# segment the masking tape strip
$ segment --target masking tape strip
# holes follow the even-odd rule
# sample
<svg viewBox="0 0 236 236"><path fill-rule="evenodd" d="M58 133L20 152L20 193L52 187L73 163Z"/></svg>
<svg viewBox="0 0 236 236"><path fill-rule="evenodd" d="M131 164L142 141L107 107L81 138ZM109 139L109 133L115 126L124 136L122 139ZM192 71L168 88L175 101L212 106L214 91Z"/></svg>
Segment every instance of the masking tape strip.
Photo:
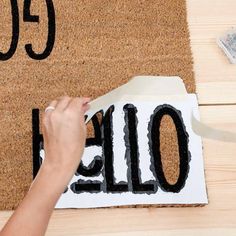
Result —
<svg viewBox="0 0 236 236"><path fill-rule="evenodd" d="M94 114L101 110L106 111L110 105L115 103L119 101L125 101L129 102L136 101L154 101L161 98L168 102L173 100L178 101L184 100L188 94L186 90L183 82L181 78L176 76L171 77L153 76L137 76L127 83L96 99L90 102L90 109L86 114L87 116L86 123L91 119ZM198 120L192 113L191 121L193 130L196 134L202 137L209 139L216 140L224 142L236 142L236 134L228 131L219 130L206 125Z"/></svg>
<svg viewBox="0 0 236 236"><path fill-rule="evenodd" d="M224 142L231 142L235 143L236 141L236 133L231 132L227 131L219 130L211 127L201 122L195 118L193 114L192 115L191 121L192 125L193 131L198 135L205 138L209 139L216 140Z"/></svg>
<svg viewBox="0 0 236 236"><path fill-rule="evenodd" d="M96 112L109 107L109 105L119 101L124 101L129 98L130 99L137 96L143 97L147 97L166 96L166 97L176 95L178 96L183 95L187 95L187 90L186 92L185 86L181 78L176 76L169 77L161 76L137 76L132 78L129 82L90 102L90 112L88 112L86 122L91 119L91 118Z"/></svg>

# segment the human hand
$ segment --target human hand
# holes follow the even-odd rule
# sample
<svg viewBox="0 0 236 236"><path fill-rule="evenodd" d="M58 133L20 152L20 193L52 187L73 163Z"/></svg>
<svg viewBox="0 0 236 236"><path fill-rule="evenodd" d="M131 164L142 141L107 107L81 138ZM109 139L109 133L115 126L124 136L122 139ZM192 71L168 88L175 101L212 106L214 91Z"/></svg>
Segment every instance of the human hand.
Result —
<svg viewBox="0 0 236 236"><path fill-rule="evenodd" d="M52 110L49 110L43 114L43 131L45 158L36 177L32 183L28 192L23 200L8 221L0 233L2 235L44 235L51 215L56 203L74 174L80 162L84 149L86 137L86 128L84 114L88 109L90 105L86 104L91 100L88 98L73 98L65 96L51 102L50 105L56 109Z"/></svg>
<svg viewBox="0 0 236 236"><path fill-rule="evenodd" d="M76 170L79 165L84 149L86 137L86 127L84 115L89 108L88 102L91 100L88 98L73 98L65 96L51 102L49 106L55 107L55 109L46 111L43 115L42 129L43 131L44 143L45 159L43 165L59 174L64 174L65 182L68 182L72 177Z"/></svg>

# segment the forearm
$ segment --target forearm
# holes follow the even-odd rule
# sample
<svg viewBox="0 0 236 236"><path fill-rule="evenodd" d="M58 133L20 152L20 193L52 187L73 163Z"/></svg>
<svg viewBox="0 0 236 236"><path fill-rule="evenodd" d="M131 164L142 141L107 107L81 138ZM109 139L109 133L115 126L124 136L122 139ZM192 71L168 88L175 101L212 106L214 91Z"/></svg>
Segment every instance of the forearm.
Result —
<svg viewBox="0 0 236 236"><path fill-rule="evenodd" d="M89 108L88 102L91 100L88 98L72 98L65 96L51 102L47 110L43 115L43 132L45 156L46 156L40 169L26 196L17 209L10 218L0 234L2 236L26 236L41 236L45 234L49 219L56 203L68 184L80 162L84 150L86 135L86 125L84 121L84 114Z"/></svg>
<svg viewBox="0 0 236 236"><path fill-rule="evenodd" d="M31 187L26 196L12 216L2 231L0 236L9 235L13 236L16 235L20 236L23 235L30 235L39 236L44 235L51 215L57 201L64 190L71 176L64 170L57 170L45 165L42 165L37 176L31 186Z"/></svg>

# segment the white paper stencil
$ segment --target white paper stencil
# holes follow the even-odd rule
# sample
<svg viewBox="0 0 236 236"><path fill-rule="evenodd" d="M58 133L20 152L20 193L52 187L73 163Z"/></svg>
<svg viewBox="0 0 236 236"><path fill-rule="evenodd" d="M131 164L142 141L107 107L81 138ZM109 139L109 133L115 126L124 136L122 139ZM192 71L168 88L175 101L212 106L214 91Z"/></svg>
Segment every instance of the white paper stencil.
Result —
<svg viewBox="0 0 236 236"><path fill-rule="evenodd" d="M91 109L87 114L89 119L97 112L102 110L103 114L103 121L99 128L101 132L96 133L99 137L86 148L82 160L84 166L92 168L95 166L89 165L95 158L97 160L97 164L102 162L101 170L98 169L96 176L90 176L74 175L70 183L66 192L62 194L55 208L88 208L143 204L208 204L205 184L201 137L195 134L192 127L191 121L192 113L195 117L199 118L198 106L197 99L195 94L187 94L180 79L176 77L171 79L163 78L150 77L149 85L146 84L145 90L139 89L134 80L132 82L133 84L128 90L125 84L119 91L112 92L96 100L91 103ZM153 126L158 126L158 121L165 112L170 112L177 129L179 136L179 145L182 141L183 146L179 147L180 157L180 177L176 184L171 186L163 182L160 169L160 162L158 158L158 148L155 148L156 140ZM163 85L159 94L160 86L151 82L154 78ZM144 79L147 84L147 77L138 77L139 83ZM84 180L87 185L82 187L77 184ZM44 151L41 149L40 155L44 159ZM178 85L173 88L176 83Z"/></svg>

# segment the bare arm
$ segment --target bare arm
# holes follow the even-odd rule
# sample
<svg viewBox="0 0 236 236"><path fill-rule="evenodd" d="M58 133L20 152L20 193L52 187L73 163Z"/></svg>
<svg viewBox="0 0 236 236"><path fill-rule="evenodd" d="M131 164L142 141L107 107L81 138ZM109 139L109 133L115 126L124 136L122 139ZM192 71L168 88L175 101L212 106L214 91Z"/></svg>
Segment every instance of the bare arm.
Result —
<svg viewBox="0 0 236 236"><path fill-rule="evenodd" d="M1 236L29 235L39 236L44 235L51 215L56 203L68 184L76 170L80 162L84 149L86 134L86 126L84 122L84 113L87 112L89 99L87 98L73 98L65 96L51 102L49 105L55 107L55 110L50 110L43 114L43 133L44 141L45 159L40 169L27 194L19 206L10 218L0 233Z"/></svg>

